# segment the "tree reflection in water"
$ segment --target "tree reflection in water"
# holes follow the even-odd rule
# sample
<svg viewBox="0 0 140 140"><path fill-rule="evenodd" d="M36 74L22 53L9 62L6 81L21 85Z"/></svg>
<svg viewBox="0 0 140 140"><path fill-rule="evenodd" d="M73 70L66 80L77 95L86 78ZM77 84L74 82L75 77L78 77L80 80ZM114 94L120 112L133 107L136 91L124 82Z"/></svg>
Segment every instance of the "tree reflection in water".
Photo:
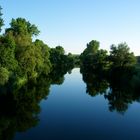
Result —
<svg viewBox="0 0 140 140"><path fill-rule="evenodd" d="M39 119L38 114L40 113L40 109L39 102L43 99L48 97L49 93L50 85L53 84L62 84L64 81L64 74L66 74L67 70L63 70L63 73L60 73L61 69L58 73L58 71L53 71L50 76L47 77L41 76L35 80L31 80L23 86L22 87L18 86L16 86L16 82L10 81L7 85L3 86L0 87L0 140L11 140L13 139L16 132L23 132L29 129L30 128L34 127L39 123Z"/></svg>
<svg viewBox="0 0 140 140"><path fill-rule="evenodd" d="M130 104L131 104L135 101L139 102L140 100L140 72L138 71L133 67L127 67L123 68L119 67L117 69L117 67L107 72L102 71L102 74L97 72L91 72L87 70L83 70L82 68L81 72L83 76L83 81L86 83L87 87L87 93L92 96L95 96L99 94L103 94L105 98L106 99L108 100L109 108L110 111L116 111L123 114L128 109L129 105ZM109 88L111 90L106 90Z"/></svg>
<svg viewBox="0 0 140 140"><path fill-rule="evenodd" d="M50 85L53 84L62 84L64 81L64 76L67 72L71 73L70 69L65 70L65 69L61 70L61 68L57 68L51 72L50 76L46 77L43 75L35 80L31 80L27 83L22 86L18 86L11 79L8 84L0 87L0 140L12 140L16 132L23 132L31 128L36 126L39 122L39 118L40 108L39 104L41 100L48 97L49 93ZM81 68L81 72L83 76L83 80L87 86L87 93L93 97L97 95L103 95L108 101L109 111L116 111L123 114L128 109L129 105L135 101L140 102L140 73L134 69L129 67L130 68L115 68L108 72L106 71L98 71L94 72L82 69Z"/></svg>

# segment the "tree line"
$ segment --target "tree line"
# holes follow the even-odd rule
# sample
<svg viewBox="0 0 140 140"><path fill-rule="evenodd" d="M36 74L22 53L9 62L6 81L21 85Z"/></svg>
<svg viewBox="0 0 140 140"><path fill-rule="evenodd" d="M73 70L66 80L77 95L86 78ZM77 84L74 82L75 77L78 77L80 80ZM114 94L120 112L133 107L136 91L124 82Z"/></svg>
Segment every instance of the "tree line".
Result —
<svg viewBox="0 0 140 140"><path fill-rule="evenodd" d="M31 79L35 79L42 75L47 76L51 75L55 75L56 71L66 72L76 66L81 66L81 72L90 72L94 73L98 72L102 78L106 74L113 74L113 70L117 68L124 68L129 69L135 66L137 61L136 57L134 55L130 50L126 43L121 43L117 45L111 45L111 49L109 53L105 50L99 48L100 44L97 40L93 40L87 44L87 48L79 55L74 55L70 53L66 55L63 46L56 46L55 48L51 48L41 40L37 39L33 42L33 37L38 35L40 32L36 25L32 24L24 18L19 18L15 19L12 19L10 23L10 27L6 29L2 35L0 35L0 84L3 85L7 83L10 80L16 81L16 83L21 85L25 83ZM2 17L2 11L1 13L2 8L0 8L0 32L4 25L4 21ZM139 56L138 61L139 63Z"/></svg>
<svg viewBox="0 0 140 140"><path fill-rule="evenodd" d="M130 49L126 43L121 43L116 46L115 44L111 45L110 49L110 53L108 54L107 50L99 49L100 46L98 41L94 40L93 40L87 44L87 47L80 56L81 64L82 67L89 69L96 72L97 70L98 72L100 71L102 72L110 69L110 70L118 67L122 68L131 67L135 66L137 62L137 61L136 57L135 57L133 52L130 52Z"/></svg>
<svg viewBox="0 0 140 140"><path fill-rule="evenodd" d="M111 111L116 111L123 114L128 108L129 104L132 104L132 102L139 102L140 100L140 64L139 57L135 57L133 53L130 50L127 44L125 43L121 43L116 46L117 45L111 45L110 52L108 54L106 50L99 49L99 42L95 40L93 40L87 44L87 47L80 56L81 63L80 70L82 74L83 78L83 80L86 84L86 92L91 96L103 95L105 99L109 100L108 101L109 109Z"/></svg>
<svg viewBox="0 0 140 140"><path fill-rule="evenodd" d="M39 77L41 75L47 76L51 73L56 69L60 70L65 71L74 67L75 62L74 61L75 56L71 54L66 55L65 52L64 48L61 46L56 46L55 48L51 48L41 40L37 39L33 42L33 37L38 35L40 32L36 26L25 19L23 18L19 18L15 19L12 19L10 23L10 27L6 29L4 33L0 36L0 84L2 85L6 84L9 80L9 79L13 79L13 81L16 81L21 84L26 82L27 80ZM4 22L2 18L2 11L1 13L2 8L0 8L0 32L4 23Z"/></svg>

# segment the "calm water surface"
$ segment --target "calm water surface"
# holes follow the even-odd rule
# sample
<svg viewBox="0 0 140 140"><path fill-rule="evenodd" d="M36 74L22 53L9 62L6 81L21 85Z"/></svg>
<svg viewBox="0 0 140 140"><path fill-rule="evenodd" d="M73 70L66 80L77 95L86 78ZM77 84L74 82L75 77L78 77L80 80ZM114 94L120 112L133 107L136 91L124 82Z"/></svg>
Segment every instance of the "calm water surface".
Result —
<svg viewBox="0 0 140 140"><path fill-rule="evenodd" d="M140 139L140 103L134 102L129 105L129 109L123 114L116 112L110 112L109 109L108 100L102 95L98 95L94 97L91 96L86 93L86 84L82 81L82 76L79 71L79 68L73 69L71 74L65 74L65 80L62 85L51 85L50 91L49 95L47 99L43 99L40 103L41 110L39 116L38 114L39 120L38 125L23 132L17 132L13 140L73 140L91 140L95 139L100 140L100 139L115 140L125 140L123 139L132 140L136 140Z"/></svg>

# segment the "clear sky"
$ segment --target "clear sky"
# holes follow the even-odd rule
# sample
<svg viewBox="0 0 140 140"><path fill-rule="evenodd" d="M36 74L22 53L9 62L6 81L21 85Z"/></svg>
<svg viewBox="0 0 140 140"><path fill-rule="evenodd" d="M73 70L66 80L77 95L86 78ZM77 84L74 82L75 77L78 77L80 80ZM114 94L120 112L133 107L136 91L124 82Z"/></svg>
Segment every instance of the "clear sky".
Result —
<svg viewBox="0 0 140 140"><path fill-rule="evenodd" d="M0 0L0 4L3 9L3 17L5 21L5 27L8 27L10 22L12 18L23 17L30 21L33 24L37 25L41 32L38 38L42 40L46 43L51 47L56 47L54 46L60 45L64 47L67 53L69 52L76 53L80 53L86 48L86 44L92 40L96 40L100 41L100 45L102 49L106 49L109 50L111 44L117 44L121 42L127 42L130 48L136 55L140 55L140 0Z"/></svg>

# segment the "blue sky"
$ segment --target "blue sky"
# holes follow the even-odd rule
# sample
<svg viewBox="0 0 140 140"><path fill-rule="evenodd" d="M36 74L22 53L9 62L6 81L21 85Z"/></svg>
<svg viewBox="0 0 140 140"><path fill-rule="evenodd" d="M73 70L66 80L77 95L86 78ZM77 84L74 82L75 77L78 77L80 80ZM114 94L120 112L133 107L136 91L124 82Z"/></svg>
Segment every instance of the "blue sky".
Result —
<svg viewBox="0 0 140 140"><path fill-rule="evenodd" d="M140 55L140 0L0 0L0 4L3 9L3 17L5 21L5 28L8 27L10 22L12 18L23 17L30 21L33 24L37 25L41 32L38 38L42 40L46 43L51 47L54 47L58 45L62 45L65 49L67 53L69 52L76 53L80 53L86 48L86 44L92 40L96 40L100 41L100 48L109 50L111 44L117 44L121 42L127 42L130 48L136 55Z"/></svg>

